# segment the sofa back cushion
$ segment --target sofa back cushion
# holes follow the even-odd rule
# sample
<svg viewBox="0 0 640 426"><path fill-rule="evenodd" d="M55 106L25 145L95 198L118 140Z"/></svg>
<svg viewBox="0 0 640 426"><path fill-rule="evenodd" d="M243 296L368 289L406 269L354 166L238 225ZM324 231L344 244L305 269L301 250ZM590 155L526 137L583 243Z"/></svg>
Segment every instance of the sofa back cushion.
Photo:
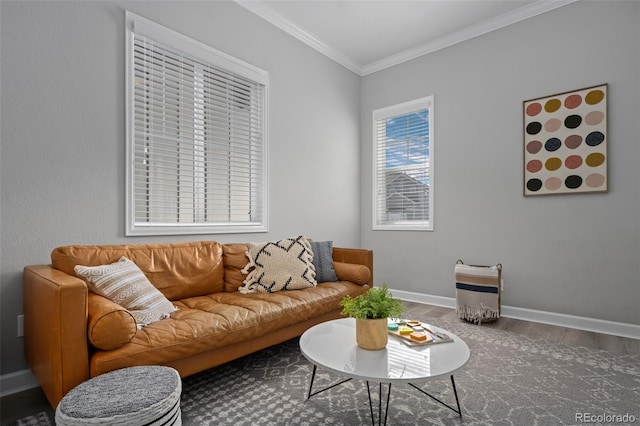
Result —
<svg viewBox="0 0 640 426"><path fill-rule="evenodd" d="M242 271L248 263L247 251L249 247L248 244L223 244L224 268L224 291L231 292L235 292L242 286L246 276Z"/></svg>
<svg viewBox="0 0 640 426"><path fill-rule="evenodd" d="M74 269L75 265L94 266L110 264L116 262L123 256L127 257L140 268L152 284L170 300L177 300L189 297L200 296L222 291L224 287L224 273L222 247L219 243L212 241L161 244L117 245L87 246L74 245L55 248L51 254L52 266L70 275L76 276Z"/></svg>

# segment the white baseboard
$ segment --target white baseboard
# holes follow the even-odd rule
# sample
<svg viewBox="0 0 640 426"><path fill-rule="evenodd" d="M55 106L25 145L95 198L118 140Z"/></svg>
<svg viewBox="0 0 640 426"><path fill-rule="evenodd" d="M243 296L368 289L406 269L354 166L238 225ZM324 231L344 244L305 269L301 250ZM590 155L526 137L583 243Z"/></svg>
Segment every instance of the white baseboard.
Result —
<svg viewBox="0 0 640 426"><path fill-rule="evenodd" d="M640 339L640 325L616 322L563 314L502 305L501 315L505 317L571 328L595 332L636 339ZM0 376L0 397L19 392L39 386L36 377L27 369ZM403 300L455 309L456 305L455 298L437 296L391 289L390 290L395 296Z"/></svg>
<svg viewBox="0 0 640 426"><path fill-rule="evenodd" d="M0 397L1 397L26 390L34 388L39 386L38 381L29 369L25 369L0 376Z"/></svg>
<svg viewBox="0 0 640 426"><path fill-rule="evenodd" d="M600 333L629 338L640 339L640 325L603 320L564 314L503 305L501 308L501 316L516 319L553 325ZM455 309L456 305L455 298L444 297L418 293L389 289L395 296L406 301L410 301Z"/></svg>

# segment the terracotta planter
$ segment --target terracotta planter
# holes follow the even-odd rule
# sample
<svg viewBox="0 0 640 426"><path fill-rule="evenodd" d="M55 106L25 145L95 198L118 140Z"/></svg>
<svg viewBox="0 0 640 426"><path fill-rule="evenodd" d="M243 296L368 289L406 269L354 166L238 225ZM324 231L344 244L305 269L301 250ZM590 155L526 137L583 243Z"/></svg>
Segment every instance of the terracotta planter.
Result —
<svg viewBox="0 0 640 426"><path fill-rule="evenodd" d="M369 350L380 350L385 348L388 341L387 318L382 318L380 319L356 319L356 340L359 347Z"/></svg>

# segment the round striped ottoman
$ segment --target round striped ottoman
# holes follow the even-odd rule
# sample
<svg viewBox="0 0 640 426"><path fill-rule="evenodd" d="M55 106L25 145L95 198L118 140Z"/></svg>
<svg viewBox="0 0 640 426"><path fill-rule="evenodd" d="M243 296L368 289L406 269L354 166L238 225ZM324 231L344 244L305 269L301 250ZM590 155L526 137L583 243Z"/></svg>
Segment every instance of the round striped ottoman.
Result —
<svg viewBox="0 0 640 426"><path fill-rule="evenodd" d="M55 417L56 425L83 425L98 424L121 425L181 425L180 397L182 388L180 376L174 368L161 366L139 366L120 369L94 377L76 387L63 397L56 410Z"/></svg>

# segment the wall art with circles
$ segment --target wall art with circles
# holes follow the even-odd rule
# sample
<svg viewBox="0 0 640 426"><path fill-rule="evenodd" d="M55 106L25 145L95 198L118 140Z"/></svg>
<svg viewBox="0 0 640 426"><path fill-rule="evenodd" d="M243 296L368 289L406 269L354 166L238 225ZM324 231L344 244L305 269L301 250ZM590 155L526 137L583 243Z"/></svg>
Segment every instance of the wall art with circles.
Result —
<svg viewBox="0 0 640 426"><path fill-rule="evenodd" d="M524 147L524 181L523 190L525 196L595 192L608 192L607 167L608 160L607 149L608 142L607 119L607 84L525 101L523 103Z"/></svg>

